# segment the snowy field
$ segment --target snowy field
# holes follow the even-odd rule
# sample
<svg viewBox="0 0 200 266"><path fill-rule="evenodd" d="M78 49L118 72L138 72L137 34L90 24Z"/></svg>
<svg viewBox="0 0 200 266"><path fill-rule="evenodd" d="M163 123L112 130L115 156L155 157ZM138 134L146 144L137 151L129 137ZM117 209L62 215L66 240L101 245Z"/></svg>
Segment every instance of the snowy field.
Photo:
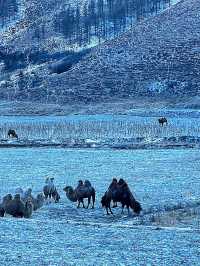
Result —
<svg viewBox="0 0 200 266"><path fill-rule="evenodd" d="M0 260L2 265L150 265L199 265L200 245L200 223L198 207L200 203L200 181L199 177L200 167L200 155L198 149L188 150L129 150L61 149L34 148L30 149L0 149L0 197L9 192L14 193L15 188L19 186L26 188L31 186L35 194L42 190L46 175L54 176L56 184L61 195L61 200L59 204L52 203L33 213L32 219L15 219L10 217L0 218L1 233L0 242ZM127 181L135 196L141 202L144 212L138 217L133 215L121 214L120 208L114 209L114 216L107 216L100 205L100 198L106 190L113 176L122 177ZM94 210L77 209L74 203L68 201L62 189L66 185L75 186L79 179L90 179L97 192L97 198Z"/></svg>
<svg viewBox="0 0 200 266"><path fill-rule="evenodd" d="M55 140L62 141L68 138L73 139L87 139L87 138L100 141L107 138L120 139L124 138L129 139L139 137L149 138L178 137L187 136L200 137L200 111L190 110L185 111L181 110L163 111L158 112L148 111L150 112L132 110L133 113L128 115L82 115L56 116L21 116L17 117L11 116L0 116L0 139L3 139L7 138L7 131L11 128L16 130L20 139L22 140L31 139L31 140L38 139ZM161 127L158 122L158 117L166 116L168 120L168 126Z"/></svg>

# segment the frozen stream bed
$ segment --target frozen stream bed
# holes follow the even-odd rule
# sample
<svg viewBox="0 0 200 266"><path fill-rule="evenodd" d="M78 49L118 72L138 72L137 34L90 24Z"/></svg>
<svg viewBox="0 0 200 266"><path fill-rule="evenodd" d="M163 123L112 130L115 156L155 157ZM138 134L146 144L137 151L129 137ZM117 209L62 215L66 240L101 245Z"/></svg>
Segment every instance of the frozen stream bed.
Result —
<svg viewBox="0 0 200 266"><path fill-rule="evenodd" d="M200 220L199 216L200 188L199 174L200 170L200 154L198 149L166 150L133 150L59 149L39 148L25 149L24 148L0 149L0 197L9 192L13 193L16 187L21 186L25 188L32 186L34 193L41 192L46 175L54 176L56 184L61 195L61 201L57 204L53 203L46 205L41 209L33 213L32 219L15 219L10 217L0 218L1 233L0 240L0 260L2 265L199 265L200 247ZM139 217L132 215L121 215L120 208L114 209L114 216L107 216L100 205L100 198L107 188L113 176L122 177L127 181L135 196L142 204L144 211ZM97 198L96 205L94 210L77 209L74 203L68 201L62 189L67 184L75 186L78 179L90 179L97 192Z"/></svg>

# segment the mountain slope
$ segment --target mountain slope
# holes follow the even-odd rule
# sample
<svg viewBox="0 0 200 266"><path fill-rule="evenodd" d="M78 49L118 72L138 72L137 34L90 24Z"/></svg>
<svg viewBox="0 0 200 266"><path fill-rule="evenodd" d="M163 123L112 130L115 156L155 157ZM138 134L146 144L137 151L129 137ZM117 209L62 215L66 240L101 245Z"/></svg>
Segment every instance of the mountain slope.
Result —
<svg viewBox="0 0 200 266"><path fill-rule="evenodd" d="M5 91L9 89L9 100L14 100L33 101L45 103L67 104L71 105L78 104L78 105L107 102L113 102L138 100L178 102L185 101L190 101L192 106L192 99L198 96L198 90L200 83L200 78L199 74L200 66L200 1L192 0L185 0L177 4L156 17L149 19L138 24L120 38L107 42L95 49L79 63L69 70L61 74L52 73L48 64L44 64L33 74L38 76L39 82L35 82L34 85L25 86L19 91L17 85L1 86L1 98L5 98ZM31 75L29 72L25 72L27 83Z"/></svg>
<svg viewBox="0 0 200 266"><path fill-rule="evenodd" d="M198 89L200 81L199 71L200 67L200 1L191 0L183 1L157 17L146 21L136 26L129 32L122 37L112 42L108 42L90 55L87 59L79 64L72 70L62 75L57 79L49 79L48 85L59 88L61 84L65 84L64 91L70 90L76 95L84 95L87 91L87 97L93 101L111 97L132 97L144 95L157 95L170 97L176 95L186 95L190 96L198 94Z"/></svg>

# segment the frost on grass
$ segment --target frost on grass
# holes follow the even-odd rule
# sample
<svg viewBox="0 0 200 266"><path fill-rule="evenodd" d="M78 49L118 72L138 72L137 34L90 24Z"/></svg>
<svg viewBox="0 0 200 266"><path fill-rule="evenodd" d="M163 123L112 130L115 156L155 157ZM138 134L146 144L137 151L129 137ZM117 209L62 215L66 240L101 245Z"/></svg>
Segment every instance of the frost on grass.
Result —
<svg viewBox="0 0 200 266"><path fill-rule="evenodd" d="M61 201L57 204L52 203L44 206L33 214L32 219L15 219L8 217L0 219L1 230L0 253L1 262L6 265L120 265L148 265L198 265L199 235L199 180L197 176L199 164L199 150L158 150L148 151L144 150L130 151L92 150L84 149L36 149L0 149L0 193L1 197L9 192L14 193L16 187L21 186L25 188L32 186L34 195L40 192L44 183L46 175L55 176L55 182L61 195ZM114 216L107 216L101 206L100 200L107 188L113 176L122 177L127 181L137 200L141 202L144 211L140 216L121 214L121 208L114 209ZM94 210L77 209L74 203L68 201L62 189L66 184L74 186L80 178L84 180L89 179L97 192L97 198Z"/></svg>

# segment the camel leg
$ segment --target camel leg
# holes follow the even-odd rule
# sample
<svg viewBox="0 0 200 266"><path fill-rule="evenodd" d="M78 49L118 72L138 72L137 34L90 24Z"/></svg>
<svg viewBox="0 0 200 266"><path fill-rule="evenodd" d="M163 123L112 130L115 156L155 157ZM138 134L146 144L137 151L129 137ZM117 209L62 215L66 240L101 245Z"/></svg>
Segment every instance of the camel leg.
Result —
<svg viewBox="0 0 200 266"><path fill-rule="evenodd" d="M45 201L47 205L48 203L48 195L45 194Z"/></svg>
<svg viewBox="0 0 200 266"><path fill-rule="evenodd" d="M81 200L83 207L84 208L85 208L84 201L84 199Z"/></svg>
<svg viewBox="0 0 200 266"><path fill-rule="evenodd" d="M109 215L108 208L107 206L106 209L107 215Z"/></svg>
<svg viewBox="0 0 200 266"><path fill-rule="evenodd" d="M78 208L80 207L80 201L78 201L77 209Z"/></svg>
<svg viewBox="0 0 200 266"><path fill-rule="evenodd" d="M113 213L110 206L109 207L110 213L113 214Z"/></svg>
<svg viewBox="0 0 200 266"><path fill-rule="evenodd" d="M47 198L47 204L50 204L50 195L48 195Z"/></svg>
<svg viewBox="0 0 200 266"><path fill-rule="evenodd" d="M121 214L125 213L124 212L124 205L122 205L122 210Z"/></svg>
<svg viewBox="0 0 200 266"><path fill-rule="evenodd" d="M51 203L51 193L49 196L49 203Z"/></svg>
<svg viewBox="0 0 200 266"><path fill-rule="evenodd" d="M88 197L88 204L86 208L89 208L90 203L91 199L91 197Z"/></svg>

